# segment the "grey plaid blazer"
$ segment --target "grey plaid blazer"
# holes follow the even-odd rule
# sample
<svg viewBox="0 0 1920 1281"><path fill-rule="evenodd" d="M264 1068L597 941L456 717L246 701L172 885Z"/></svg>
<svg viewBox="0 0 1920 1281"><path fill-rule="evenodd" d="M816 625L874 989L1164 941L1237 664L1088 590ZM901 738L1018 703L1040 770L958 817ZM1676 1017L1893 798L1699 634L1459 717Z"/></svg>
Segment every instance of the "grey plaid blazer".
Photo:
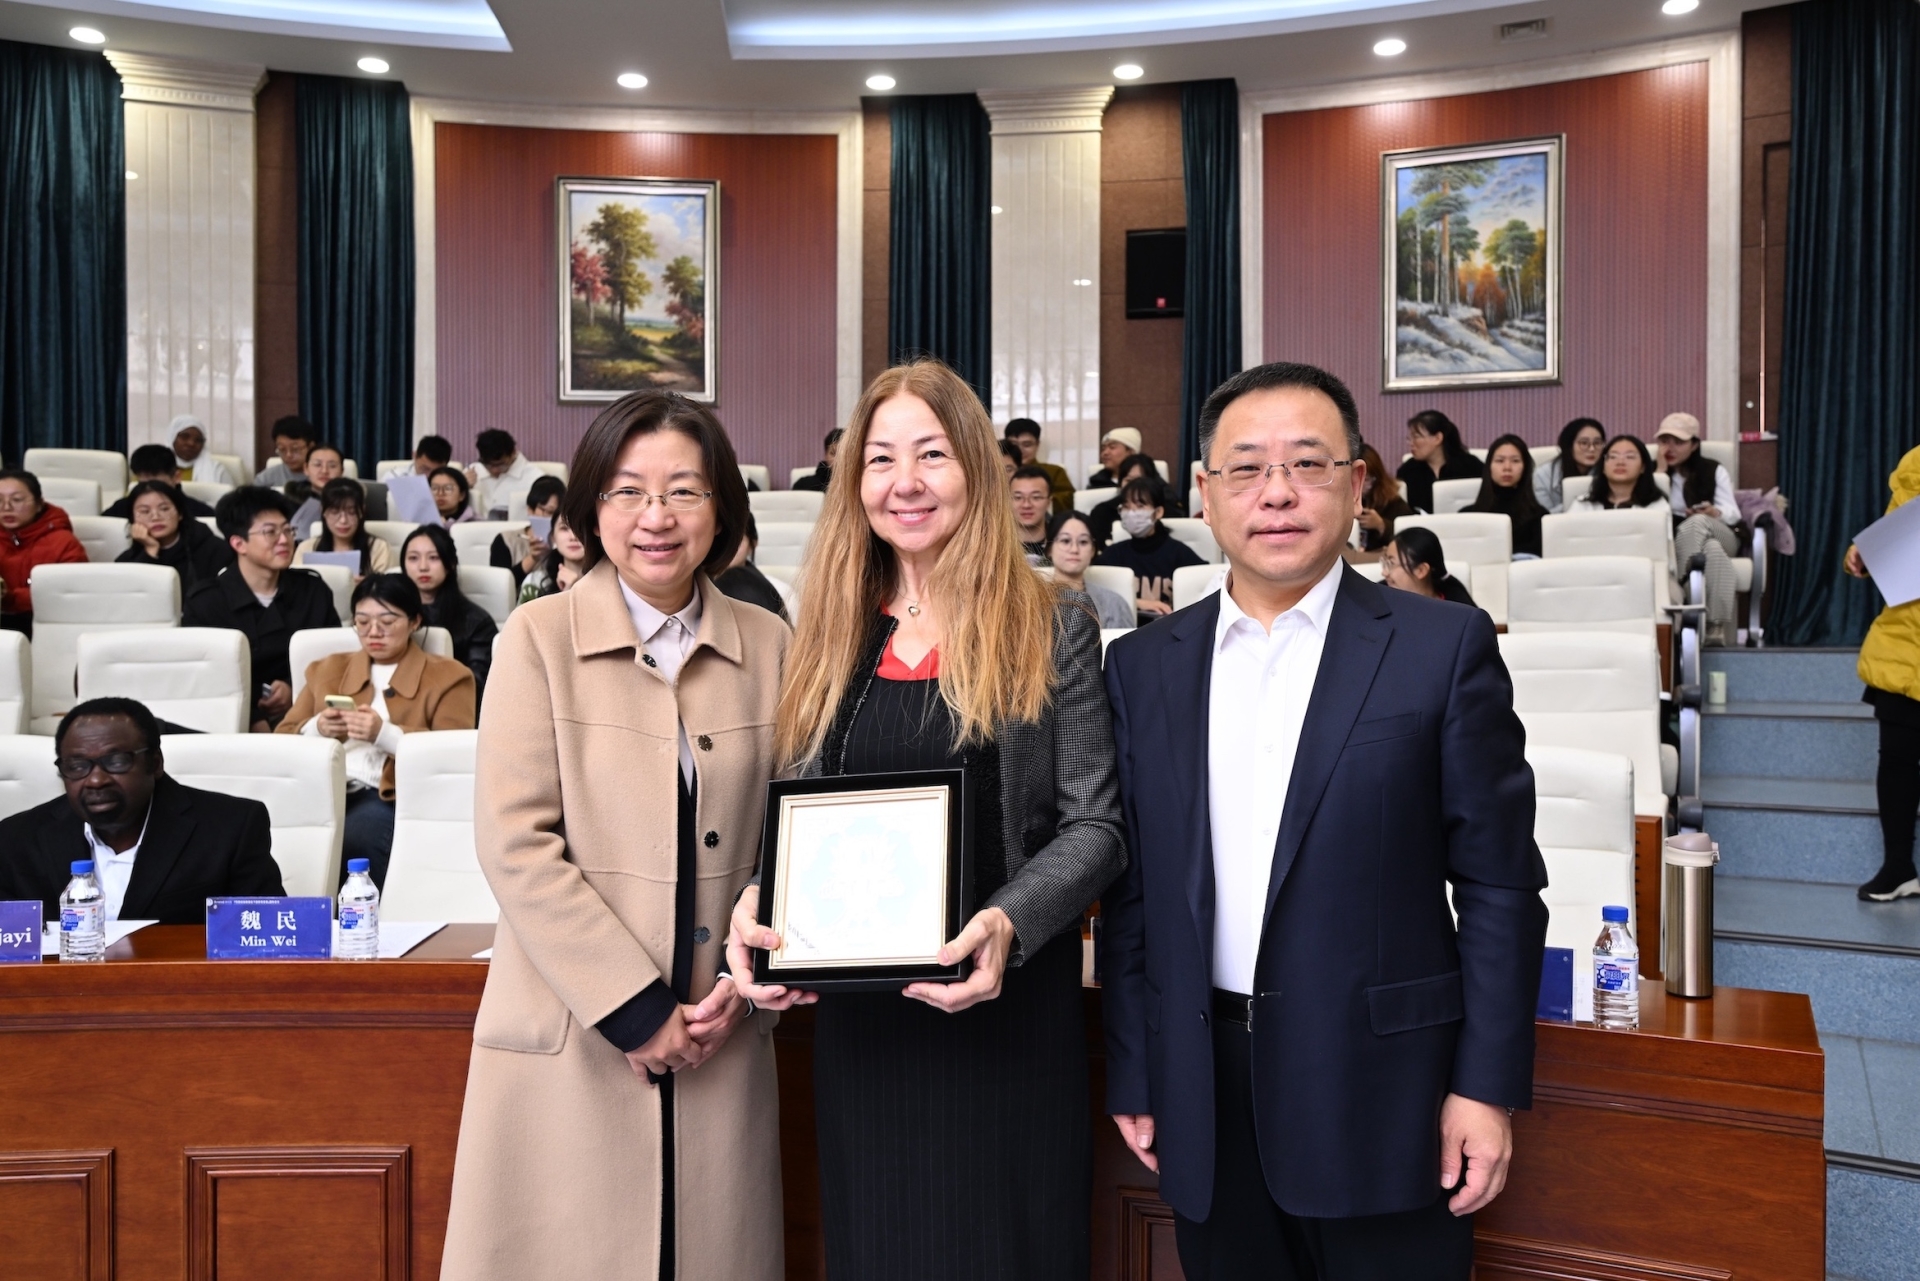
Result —
<svg viewBox="0 0 1920 1281"><path fill-rule="evenodd" d="M1037 721L1000 724L994 731L1006 883L980 907L1000 906L1015 926L1016 938L1008 963L1016 965L1053 938L1080 923L1085 910L1125 868L1126 856L1110 711L1103 682L1099 628L1094 605L1086 595L1062 589L1055 619L1054 657L1057 679L1052 701ZM844 749L846 735L868 691L896 620L883 615L871 629L851 688L846 692L823 750L801 768L801 777L820 777Z"/></svg>

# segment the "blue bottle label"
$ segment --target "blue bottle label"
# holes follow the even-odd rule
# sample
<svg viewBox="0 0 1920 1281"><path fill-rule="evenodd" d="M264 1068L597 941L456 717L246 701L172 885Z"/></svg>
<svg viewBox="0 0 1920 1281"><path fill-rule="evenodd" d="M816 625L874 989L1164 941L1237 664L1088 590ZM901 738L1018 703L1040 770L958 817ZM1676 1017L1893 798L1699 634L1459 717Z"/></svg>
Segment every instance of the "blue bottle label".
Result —
<svg viewBox="0 0 1920 1281"><path fill-rule="evenodd" d="M1607 959L1596 958L1594 968L1596 990L1612 993L1631 993L1637 991L1637 960Z"/></svg>
<svg viewBox="0 0 1920 1281"><path fill-rule="evenodd" d="M340 913L340 927L342 931L361 930L371 924L371 913L363 906L342 906Z"/></svg>

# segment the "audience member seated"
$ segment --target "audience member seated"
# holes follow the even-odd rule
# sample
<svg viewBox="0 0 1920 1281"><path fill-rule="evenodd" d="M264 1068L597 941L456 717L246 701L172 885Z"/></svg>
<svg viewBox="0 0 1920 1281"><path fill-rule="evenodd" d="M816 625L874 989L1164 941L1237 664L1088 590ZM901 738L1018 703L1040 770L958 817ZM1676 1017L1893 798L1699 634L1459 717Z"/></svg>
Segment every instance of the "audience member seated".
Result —
<svg viewBox="0 0 1920 1281"><path fill-rule="evenodd" d="M31 635L32 611L29 579L34 566L49 563L85 563L89 556L73 533L71 522L63 509L45 502L37 476L21 469L0 469L0 628Z"/></svg>
<svg viewBox="0 0 1920 1281"><path fill-rule="evenodd" d="M146 706L128 698L99 698L76 705L61 720L51 743L65 795L0 821L0 900L40 899L46 921L59 919L59 900L76 861L91 860L105 896L106 920L156 920L163 924L202 925L208 897L284 895L281 872L272 855L268 810L260 801L188 787L165 774L159 723Z"/></svg>
<svg viewBox="0 0 1920 1281"><path fill-rule="evenodd" d="M1051 495L1051 481L1047 471L1028 463L1016 470L1010 483L1012 506L1019 537L1029 563L1035 567L1047 564L1047 527Z"/></svg>
<svg viewBox="0 0 1920 1281"><path fill-rule="evenodd" d="M1121 497L1117 495L1098 503L1088 515L1089 526L1099 547L1105 548L1113 538L1113 526L1119 519ZM1147 454L1135 454L1122 461L1119 467L1119 487L1136 478L1161 479L1155 461ZM1167 514L1181 514L1169 488L1163 484L1163 495L1168 506Z"/></svg>
<svg viewBox="0 0 1920 1281"><path fill-rule="evenodd" d="M1393 538L1395 523L1401 516L1413 515L1413 507L1405 500L1399 481L1388 472L1380 455L1371 445L1363 445L1361 455L1365 468L1362 505L1357 516L1361 534L1361 551L1378 552Z"/></svg>
<svg viewBox="0 0 1920 1281"><path fill-rule="evenodd" d="M216 506L216 523L236 557L232 565L213 579L197 583L184 599L183 627L222 627L242 631L248 638L255 695L250 720L253 732L268 732L293 704L288 650L292 633L303 629L341 625L331 590L314 571L290 568L296 544L286 498L265 486L243 486L224 496Z"/></svg>
<svg viewBox="0 0 1920 1281"><path fill-rule="evenodd" d="M753 563L758 541L757 522L749 511L744 535L729 564L714 580L715 586L728 597L758 606L791 623L779 590Z"/></svg>
<svg viewBox="0 0 1920 1281"><path fill-rule="evenodd" d="M999 444L1003 468L1008 481L1023 463L1021 451L1013 442L1003 439Z"/></svg>
<svg viewBox="0 0 1920 1281"><path fill-rule="evenodd" d="M492 567L509 569L513 574L517 590L523 586L527 575L535 570L549 550L549 544L530 528L525 532L510 530L496 535L489 549L489 560ZM566 485L557 477L543 474L537 478L527 492L527 507L530 517L554 520L560 511Z"/></svg>
<svg viewBox="0 0 1920 1281"><path fill-rule="evenodd" d="M352 596L352 625L361 642L360 650L332 654L310 665L301 694L276 732L328 737L344 743L348 792L343 830L343 860L366 858L376 885L384 886L394 832L395 773L393 759L403 733L476 728L476 687L473 674L459 661L428 654L413 641L425 623L421 596L412 582L403 575L375 574L360 581ZM352 710L327 705L329 697L352 699Z"/></svg>
<svg viewBox="0 0 1920 1281"><path fill-rule="evenodd" d="M162 565L173 569L180 576L182 601L200 583L210 581L235 562L234 552L218 535L182 510L182 493L169 483L151 480L136 484L128 494L130 546L115 559L119 563Z"/></svg>
<svg viewBox="0 0 1920 1281"><path fill-rule="evenodd" d="M1634 437L1621 434L1605 444L1600 465L1585 485L1576 485L1567 491L1570 502L1567 509L1574 511L1591 511L1647 507L1664 501L1653 478L1653 462L1644 444Z"/></svg>
<svg viewBox="0 0 1920 1281"><path fill-rule="evenodd" d="M296 479L304 479L307 453L319 439L318 432L311 423L296 415L289 415L276 420L271 430L276 461L261 470L255 477L255 484L277 489Z"/></svg>
<svg viewBox="0 0 1920 1281"><path fill-rule="evenodd" d="M443 526L448 527L478 519L470 499L471 490L467 478L463 472L451 466L441 466L429 474L429 490Z"/></svg>
<svg viewBox="0 0 1920 1281"><path fill-rule="evenodd" d="M1595 419L1583 417L1571 421L1562 428L1558 438L1559 455L1545 466L1536 468L1534 478L1535 497L1549 514L1567 512L1586 487L1576 484L1571 495L1567 493L1568 482L1589 476L1598 468L1606 437L1604 427Z"/></svg>
<svg viewBox="0 0 1920 1281"><path fill-rule="evenodd" d="M1117 488L1121 481L1119 469L1127 459L1141 453L1142 438L1140 432L1135 428L1120 427L1110 429L1103 434L1099 447L1100 469L1091 475L1085 489Z"/></svg>
<svg viewBox="0 0 1920 1281"><path fill-rule="evenodd" d="M1740 523L1740 513L1729 473L1715 460L1700 452L1698 420L1691 414L1676 411L1663 418L1656 436L1663 471L1669 475L1669 496L1675 522L1674 552L1683 573L1696 556L1704 556L1707 617L1705 641L1708 645L1727 645L1733 642L1737 584L1731 558L1739 554L1740 536L1734 527Z"/></svg>
<svg viewBox="0 0 1920 1281"><path fill-rule="evenodd" d="M1534 466L1530 450L1519 436L1509 434L1497 438L1489 450L1485 472L1477 498L1463 511L1507 515L1512 524L1512 549L1514 556L1538 557L1542 553L1541 520L1547 512L1537 498L1534 485Z"/></svg>
<svg viewBox="0 0 1920 1281"><path fill-rule="evenodd" d="M556 515L553 527L553 544L538 566L527 575L520 592L519 603L562 592L570 588L587 571L586 549L582 541L573 534L563 515Z"/></svg>
<svg viewBox="0 0 1920 1281"><path fill-rule="evenodd" d="M421 438L415 445L412 462L412 473L423 476L431 474L435 469L450 465L452 458L451 442L436 434L431 434Z"/></svg>
<svg viewBox="0 0 1920 1281"><path fill-rule="evenodd" d="M1110 543L1095 557L1095 564L1122 566L1135 572L1140 597L1134 602L1140 624L1172 612L1174 572L1179 568L1207 563L1191 548L1173 536L1162 523L1167 503L1165 484L1149 464L1149 475L1136 475L1124 483L1119 496L1119 520L1132 537Z"/></svg>
<svg viewBox="0 0 1920 1281"><path fill-rule="evenodd" d="M328 482L318 495L322 532L297 544L292 564L300 567L309 553L358 553L360 566L353 571L356 582L370 574L383 574L394 568L394 553L385 541L370 536L365 527L364 493L358 481L353 478L342 476ZM296 535L301 530L296 516Z"/></svg>
<svg viewBox="0 0 1920 1281"><path fill-rule="evenodd" d="M240 479L231 473L224 462L206 453L207 436L204 423L195 416L184 414L172 418L169 427L173 434L172 451L179 480L214 484L237 485Z"/></svg>
<svg viewBox="0 0 1920 1281"><path fill-rule="evenodd" d="M1049 479L1051 502L1055 511L1065 511L1071 508L1074 489L1072 481L1064 469L1055 464L1042 462L1037 457L1041 434L1041 424L1029 418L1015 418L1008 423L1003 434L1005 439L1015 445L1020 452L1022 465L1039 467Z"/></svg>
<svg viewBox="0 0 1920 1281"><path fill-rule="evenodd" d="M1436 480L1477 479L1484 474L1483 464L1464 446L1457 426L1444 414L1436 410L1425 410L1408 420L1408 449L1411 457L1397 469L1395 476L1404 487L1406 500L1417 510L1431 514L1433 510L1433 485Z"/></svg>
<svg viewBox="0 0 1920 1281"><path fill-rule="evenodd" d="M344 453L334 445L322 443L311 446L306 459L304 476L288 483L283 492L296 504L291 520L297 537L305 537L310 527L322 519L322 493L326 486L345 477Z"/></svg>
<svg viewBox="0 0 1920 1281"><path fill-rule="evenodd" d="M1470 606L1475 604L1467 588L1447 571L1439 538L1425 527L1415 526L1400 530L1384 550L1381 561L1382 581L1390 587L1420 595Z"/></svg>
<svg viewBox="0 0 1920 1281"><path fill-rule="evenodd" d="M503 430L489 429L479 433L475 442L479 465L469 468L472 507L480 519L506 519L512 493L526 491L543 472L521 457L513 437Z"/></svg>
<svg viewBox="0 0 1920 1281"><path fill-rule="evenodd" d="M1085 582L1085 572L1093 560L1096 549L1087 517L1079 512L1055 513L1046 527L1046 544L1057 585L1087 594L1091 598L1102 629L1132 629L1137 623L1135 605L1108 588Z"/></svg>
<svg viewBox="0 0 1920 1281"><path fill-rule="evenodd" d="M483 697L497 626L486 610L466 599L458 586L458 554L450 535L438 526L426 525L414 529L402 544L402 569L419 592L427 625L444 628L450 633L454 656L473 672L476 683L476 701Z"/></svg>
<svg viewBox="0 0 1920 1281"><path fill-rule="evenodd" d="M149 444L136 448L129 457L129 469L136 484L159 481L175 490L176 509L183 517L195 520L213 515L213 507L178 491L181 478L173 450L166 446ZM109 505L101 514L106 517L127 520L133 520L132 506L133 495L131 491Z"/></svg>
<svg viewBox="0 0 1920 1281"><path fill-rule="evenodd" d="M812 475L801 478L793 483L792 488L799 491L825 492L829 487L840 441L845 430L837 427L826 435L823 442L823 456Z"/></svg>

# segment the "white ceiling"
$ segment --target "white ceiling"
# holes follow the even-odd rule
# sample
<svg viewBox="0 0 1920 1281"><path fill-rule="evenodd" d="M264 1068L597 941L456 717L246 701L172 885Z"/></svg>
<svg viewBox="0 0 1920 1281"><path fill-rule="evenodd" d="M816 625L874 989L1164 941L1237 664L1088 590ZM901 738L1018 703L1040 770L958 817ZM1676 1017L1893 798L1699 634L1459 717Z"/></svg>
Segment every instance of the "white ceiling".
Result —
<svg viewBox="0 0 1920 1281"><path fill-rule="evenodd" d="M1053 28L1028 38L1035 44L1075 43L1100 47L962 54L923 45L890 54L823 47L737 57L720 0L490 0L511 51L426 47L392 35L337 38L238 29L240 19L193 13L194 22L160 20L160 7L123 0L78 0L79 6L0 1L0 38L77 47L66 34L76 24L102 29L110 49L262 64L280 70L351 75L360 56L378 54L415 95L533 103L771 109L844 109L858 104L867 76L882 71L897 77L899 94L1106 84L1118 62L1138 62L1148 83L1231 76L1247 89L1331 83L1552 58L1737 26L1741 12L1775 0L1703 0L1696 11L1678 18L1662 15L1659 0L1543 0L1490 7L1492 0L1431 0L1384 9L1356 7L1369 0L1193 0L1194 7L1234 21L1206 30L1088 33L1115 12L1159 10L1154 0L1044 0L1021 9L1001 0L988 16L1052 13ZM894 7L922 14L982 10L987 0L729 0L737 12L867 17ZM1248 36L1240 19L1257 10L1272 15L1291 4L1348 10L1292 16L1310 28ZM1503 45L1496 37L1499 24L1543 17L1550 23L1547 38ZM1372 43L1390 34L1407 41L1407 52L1390 60L1371 53ZM251 0L251 7L296 9L339 0ZM1030 48L988 24L977 43ZM641 91L621 90L613 77L638 70L652 82ZM249 0L163 0L181 6L241 5Z"/></svg>

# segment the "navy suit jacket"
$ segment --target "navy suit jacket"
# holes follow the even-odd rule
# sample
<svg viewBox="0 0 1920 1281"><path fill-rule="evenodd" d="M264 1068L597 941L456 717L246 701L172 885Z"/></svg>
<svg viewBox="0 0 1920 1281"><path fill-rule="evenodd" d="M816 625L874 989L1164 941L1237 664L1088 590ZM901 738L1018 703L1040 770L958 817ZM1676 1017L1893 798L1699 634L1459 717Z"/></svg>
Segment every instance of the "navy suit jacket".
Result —
<svg viewBox="0 0 1920 1281"><path fill-rule="evenodd" d="M1351 1217L1423 1208L1438 1196L1438 1112L1448 1092L1511 1108L1530 1104L1534 1018L1546 925L1544 864L1533 839L1534 785L1493 625L1484 611L1383 588L1346 569L1340 583L1289 780L1270 878L1252 1013L1254 1112L1266 1187L1283 1210L1309 1217ZM1103 897L1103 978L1109 1112L1155 1115L1161 1195L1188 1220L1205 1221L1213 1199L1215 1128L1210 999L1215 905L1208 790L1209 694L1218 594L1112 642L1105 662L1131 852L1125 874Z"/></svg>

